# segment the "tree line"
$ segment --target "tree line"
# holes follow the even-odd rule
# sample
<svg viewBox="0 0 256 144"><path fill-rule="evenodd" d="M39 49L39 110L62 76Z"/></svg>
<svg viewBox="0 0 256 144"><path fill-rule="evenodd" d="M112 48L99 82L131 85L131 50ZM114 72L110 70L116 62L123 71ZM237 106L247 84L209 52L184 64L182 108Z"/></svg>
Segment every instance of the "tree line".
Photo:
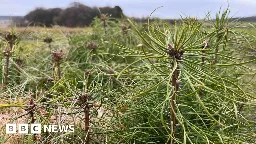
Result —
<svg viewBox="0 0 256 144"><path fill-rule="evenodd" d="M101 13L110 16L114 18L119 18L124 17L124 15L122 9L118 6L113 7L115 8L107 7L103 7L99 8L95 7L90 7L80 3L76 2L72 3L70 6L64 9L58 8L51 8L47 9L43 8L37 8L34 10L28 13L23 19L19 21L19 25L22 26L26 26L28 22L31 25L42 26L51 27L55 25L71 27L80 27L89 26L95 17L100 16Z"/></svg>

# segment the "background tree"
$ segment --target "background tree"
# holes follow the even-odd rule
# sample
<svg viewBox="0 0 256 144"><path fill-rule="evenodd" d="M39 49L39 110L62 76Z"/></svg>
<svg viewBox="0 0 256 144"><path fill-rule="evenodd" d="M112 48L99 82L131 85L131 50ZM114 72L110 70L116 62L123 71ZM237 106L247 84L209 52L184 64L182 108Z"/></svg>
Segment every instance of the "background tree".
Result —
<svg viewBox="0 0 256 144"><path fill-rule="evenodd" d="M56 21L58 17L62 11L62 9L58 8L47 9L41 8L36 8L35 10L28 13L25 17L26 21L27 20L33 24L37 26L42 25L44 25L48 27L52 26L53 24L57 24L57 21Z"/></svg>
<svg viewBox="0 0 256 144"><path fill-rule="evenodd" d="M113 7L115 8L107 7L103 7L98 9L97 7L90 7L78 2L73 2L75 3L71 3L69 7L65 9L57 8L46 9L44 8L37 8L34 10L30 12L25 16L25 20L27 20L31 23L37 26L44 25L48 27L50 27L53 25L58 25L70 27L79 27L88 26L93 22L94 18L100 15L99 10L104 14L110 15L111 17L115 18L119 18L123 17L123 13L121 8L118 6Z"/></svg>

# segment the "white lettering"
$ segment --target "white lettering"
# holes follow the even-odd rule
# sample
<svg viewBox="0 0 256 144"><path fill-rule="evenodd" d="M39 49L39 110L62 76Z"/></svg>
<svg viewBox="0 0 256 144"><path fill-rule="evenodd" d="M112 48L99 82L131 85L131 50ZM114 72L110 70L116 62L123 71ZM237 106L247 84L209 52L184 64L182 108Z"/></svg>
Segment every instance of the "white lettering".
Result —
<svg viewBox="0 0 256 144"><path fill-rule="evenodd" d="M52 126L50 125L44 125L44 132L52 132Z"/></svg>

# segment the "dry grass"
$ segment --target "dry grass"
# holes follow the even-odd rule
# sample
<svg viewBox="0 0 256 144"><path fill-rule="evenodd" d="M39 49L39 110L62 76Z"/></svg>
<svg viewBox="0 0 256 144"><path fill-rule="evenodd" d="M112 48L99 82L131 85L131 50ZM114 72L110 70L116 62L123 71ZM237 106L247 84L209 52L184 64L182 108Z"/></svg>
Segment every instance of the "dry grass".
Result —
<svg viewBox="0 0 256 144"><path fill-rule="evenodd" d="M26 118L24 117L19 118L13 121L10 120L15 117L16 117L21 113L25 113L25 110L21 109L23 108L18 108L12 107L14 108L7 108L3 110L3 108L0 112L0 133L3 134L4 134L6 129L5 126L6 124L11 123L21 124L22 123L26 123ZM20 134L12 134L10 135L5 135L5 139L6 138L10 137L9 138L4 144L17 144L22 143L22 135Z"/></svg>
<svg viewBox="0 0 256 144"><path fill-rule="evenodd" d="M6 124L10 123L19 124L27 123L29 122L31 118L29 114L25 114L28 112L23 109L24 108L18 107L10 107L6 108L0 109L0 136L5 133L6 127L5 129ZM49 120L49 124L53 124L62 123L78 125L79 124L84 131L85 127L85 126L83 122L80 117L81 115L83 118L83 114L78 114L67 116L60 114L61 115L56 114L58 115L51 115ZM21 144L22 142L22 134L8 134L3 137L8 140L2 144ZM98 109L98 113L97 118L92 119L92 121L96 122L101 123L101 125L106 127L106 120L101 119L101 118L104 113L109 113L106 115L111 115L109 111L102 107ZM35 112L37 116L38 115L45 117L48 115L44 107L38 107ZM28 96L25 98L19 98L13 103L20 103L18 104L28 105L29 103L30 97ZM0 105L7 105L14 102L9 100L5 100L0 102ZM70 110L64 108L63 111L71 112L70 111ZM39 141L41 136L41 135L37 135L38 139ZM45 121L41 121L41 123L45 123ZM19 116L24 115L21 117Z"/></svg>

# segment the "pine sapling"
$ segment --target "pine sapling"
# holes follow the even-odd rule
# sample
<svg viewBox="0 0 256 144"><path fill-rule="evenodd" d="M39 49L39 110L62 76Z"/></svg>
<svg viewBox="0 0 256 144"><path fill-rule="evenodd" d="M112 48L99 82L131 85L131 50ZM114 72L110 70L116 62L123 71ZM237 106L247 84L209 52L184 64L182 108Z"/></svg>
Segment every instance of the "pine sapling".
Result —
<svg viewBox="0 0 256 144"><path fill-rule="evenodd" d="M101 14L100 18L103 22L103 27L106 35L106 29L107 23L106 25L107 16L105 14Z"/></svg>
<svg viewBox="0 0 256 144"><path fill-rule="evenodd" d="M86 69L84 73L84 94L81 95L80 100L82 104L83 110L84 108L84 112L85 118L84 117L85 133L85 144L89 144L89 132L90 116L90 107L88 101L90 98L91 97L90 94L87 93L87 85L90 73L90 70L88 69Z"/></svg>
<svg viewBox="0 0 256 144"><path fill-rule="evenodd" d="M54 70L54 75L55 81L56 81L60 80L61 76L61 72L60 65L63 58L62 59L63 54L62 50L60 50L52 52L53 61L54 65L53 64Z"/></svg>
<svg viewBox="0 0 256 144"><path fill-rule="evenodd" d="M84 120L85 130L84 128L85 132L85 144L89 144L89 139L90 135L89 131L90 119L90 107L88 101L90 99L90 95L88 93L84 93L83 95L82 93L81 100L82 104L85 117Z"/></svg>
<svg viewBox="0 0 256 144"><path fill-rule="evenodd" d="M122 24L121 28L122 26L122 33L123 35L127 35L128 31L128 29L126 25L124 24Z"/></svg>
<svg viewBox="0 0 256 144"><path fill-rule="evenodd" d="M13 52L13 48L15 44L17 39L18 39L17 35L13 34L14 33L10 33L5 36L5 40L8 42L8 46L6 48L3 53L5 57L6 63L5 61L5 66L4 81L4 87L8 85L9 69L10 57L11 57Z"/></svg>
<svg viewBox="0 0 256 144"><path fill-rule="evenodd" d="M87 43L87 47L90 51L91 49L92 54L93 54L91 58L91 62L92 62L96 60L97 51L98 47L98 44L94 42L89 42Z"/></svg>

